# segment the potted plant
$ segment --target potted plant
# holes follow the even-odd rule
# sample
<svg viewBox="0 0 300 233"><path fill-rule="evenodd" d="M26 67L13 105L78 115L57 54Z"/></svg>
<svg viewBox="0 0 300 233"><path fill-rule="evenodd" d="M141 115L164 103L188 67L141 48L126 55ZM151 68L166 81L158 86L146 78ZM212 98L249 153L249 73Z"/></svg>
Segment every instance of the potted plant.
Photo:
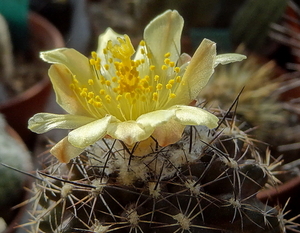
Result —
<svg viewBox="0 0 300 233"><path fill-rule="evenodd" d="M132 57L134 50L129 37L117 34L110 29L100 36L98 51L92 53L90 59L72 49L62 49L40 53L43 60L52 63L49 73L59 103L68 113L62 115L46 113L35 114L29 121L29 128L35 132L42 133L55 128L71 129L69 135L53 146L50 151L58 160L50 160L49 166L36 173L39 177L32 189L33 193L31 213L34 221L27 220L32 231L57 231L61 232L80 231L105 232L283 232L288 228L294 228L293 222L285 223L283 209L265 204L257 199L256 194L268 184L272 185L276 182L269 153L257 150L253 139L239 127L238 116L231 112L233 105L226 111L207 108L195 101L200 91L207 83L217 65L243 60L245 56L237 54L216 55L216 44L206 39L202 42L192 58L185 54L180 55L180 36L184 21L177 11L168 10L151 21L145 29L144 38L140 43L136 57Z"/></svg>
<svg viewBox="0 0 300 233"><path fill-rule="evenodd" d="M30 172L33 168L33 162L29 151L21 138L6 122L3 115L0 115L0 142L1 146L0 159L0 195L1 199L0 204L0 216L1 222L0 226L1 232L10 233L14 231L14 229L19 222L25 211L25 208L12 208L28 197L23 186L29 187L32 180L23 174L15 171L15 169L25 172ZM11 169L11 167L15 168Z"/></svg>
<svg viewBox="0 0 300 233"><path fill-rule="evenodd" d="M47 75L47 67L43 66L39 61L38 55L40 51L52 49L65 46L62 36L54 26L41 16L31 11L28 16L29 38L28 44L29 48L27 52L22 54L22 57L19 53L17 57L12 57L11 61L15 63L11 65L13 73L9 77L2 77L1 79L5 90L20 89L8 94L8 98L0 103L0 112L4 114L8 122L19 134L28 146L32 145L34 136L31 133L27 128L27 121L32 114L43 110L47 102L51 89L51 85Z"/></svg>

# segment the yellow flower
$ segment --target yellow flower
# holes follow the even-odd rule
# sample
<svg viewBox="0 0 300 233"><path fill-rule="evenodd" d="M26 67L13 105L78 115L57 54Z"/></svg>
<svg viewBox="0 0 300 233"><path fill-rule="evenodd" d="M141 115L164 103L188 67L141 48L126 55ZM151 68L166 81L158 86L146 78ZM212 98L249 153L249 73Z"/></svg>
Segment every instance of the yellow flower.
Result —
<svg viewBox="0 0 300 233"><path fill-rule="evenodd" d="M75 50L64 48L41 53L41 59L53 64L49 70L49 75L55 91L57 102L68 114L62 115L46 113L38 113L29 120L29 128L36 133L43 133L55 128L73 129L68 136L59 142L51 149L51 153L62 162L67 162L81 153L88 146L107 135L113 138L121 140L128 145L147 139L152 135L162 147L179 140L185 125L205 125L211 129L217 126L218 118L212 114L198 107L188 106L197 96L199 92L206 84L218 63L228 63L245 59L243 55L231 54L216 56L216 44L206 39L202 42L192 58L185 54L180 55L180 40L183 24L183 20L177 11L169 10L156 18L145 28L144 39L140 43L136 53L128 36L116 34L112 29L108 29L104 34L99 37L99 47L97 52L92 52L91 60Z"/></svg>

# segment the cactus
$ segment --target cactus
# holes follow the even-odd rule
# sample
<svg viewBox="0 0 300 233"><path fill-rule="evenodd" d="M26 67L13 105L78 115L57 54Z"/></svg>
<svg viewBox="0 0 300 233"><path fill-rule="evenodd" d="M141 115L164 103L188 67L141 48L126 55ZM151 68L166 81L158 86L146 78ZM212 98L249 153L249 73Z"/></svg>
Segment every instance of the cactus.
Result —
<svg viewBox="0 0 300 233"><path fill-rule="evenodd" d="M246 125L239 122L231 107L227 112L217 109L209 109L213 114L202 109L205 107L192 102L209 79L215 66L245 59L240 54L215 55L215 44L205 39L191 59L185 54L179 57L178 53L178 23L182 23L180 15L175 11L167 11L150 23L145 30L145 40L140 43L141 50L137 57L143 56L144 60L129 60L133 50L128 36L119 36L108 41L105 47L99 50L105 54L99 59L96 52L92 53L92 59L88 60L73 50L64 49L42 53L42 58L47 61L53 63L49 73L57 95L58 102L70 115L58 115L46 113L35 114L29 121L29 129L39 133L55 128L75 129L49 151L60 160L58 162L52 158L44 162L44 168L37 171L35 183L32 188L30 219L23 227L27 227L27 232L144 232L284 232L287 227L294 228L293 220L284 220L284 213L279 206L273 207L259 201L255 195L263 188L276 185L276 168L281 161L273 161L269 151L263 153L256 148L255 140L248 137ZM94 95L97 91L95 83L101 87L100 93L108 93L109 87L114 87L104 101ZM91 75L87 86L85 82L91 69L97 76ZM118 105L110 106L111 96L116 98ZM102 39L114 35L113 30L108 30ZM167 45L172 52L160 54ZM159 38L153 34L155 30L160 37L167 30L167 36ZM109 65L115 59L119 59L115 64L115 70ZM149 110L144 101L149 101L149 105L156 107ZM138 81L147 72L152 75ZM175 73L177 84L171 80ZM152 71L162 72L157 75L153 76ZM80 69L74 62L80 60ZM79 76L86 70L84 77ZM146 64L141 70L140 64ZM119 93L115 97L113 91ZM115 77L110 76L114 71Z"/></svg>
<svg viewBox="0 0 300 233"><path fill-rule="evenodd" d="M284 108L285 102L281 100L282 89L287 88L287 81L284 75L278 74L277 67L274 61L262 62L262 59L255 55L250 53L247 58L243 63L235 63L224 66L217 67L212 80L208 83L207 87L200 92L200 97L205 100L208 106L219 107L222 109L228 109L240 91L242 91L238 103L237 114L251 126L255 128L251 133L257 139L272 145L283 141L286 137L282 138L282 134L289 126L289 119L293 117L291 113L287 112ZM290 80L291 85L296 85L296 80ZM237 50L243 50L241 47Z"/></svg>
<svg viewBox="0 0 300 233"><path fill-rule="evenodd" d="M113 139L103 139L87 149L81 156L66 164L51 161L48 167L37 172L37 180L33 188L32 207L31 213L33 218L30 223L32 232L285 232L284 219L280 219L280 207L272 207L259 201L256 197L257 192L268 185L275 185L276 181L271 168L276 167L267 162L270 154L263 154L256 150L255 144L244 131L235 126L235 120L223 117L224 123L220 124L217 130L210 130L204 126L193 126L187 127L181 140L174 144L166 147L157 146L154 139L150 139L145 145L138 144L133 148L128 148L123 142ZM147 152L142 156L135 156L142 152Z"/></svg>
<svg viewBox="0 0 300 233"><path fill-rule="evenodd" d="M16 211L12 211L11 208L15 205L19 203L22 198L24 194L23 186L29 184L27 177L6 167L12 166L16 169L19 169L27 172L32 170L33 165L29 151L25 147L12 129L8 127L6 122L2 114L0 114L0 144L1 148L0 155L0 218L8 224L9 224L16 215Z"/></svg>
<svg viewBox="0 0 300 233"><path fill-rule="evenodd" d="M4 17L0 14L0 68L2 79L1 77L0 84L0 101L2 102L6 100L8 96L7 90L6 90L5 86L7 82L11 80L13 73L13 61L12 44L10 38L10 34L7 23Z"/></svg>

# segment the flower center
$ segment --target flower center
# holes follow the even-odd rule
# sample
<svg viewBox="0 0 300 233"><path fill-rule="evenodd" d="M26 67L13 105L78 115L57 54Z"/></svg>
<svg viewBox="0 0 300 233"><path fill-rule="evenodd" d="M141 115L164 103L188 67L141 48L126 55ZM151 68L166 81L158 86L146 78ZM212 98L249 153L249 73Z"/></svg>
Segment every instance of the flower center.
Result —
<svg viewBox="0 0 300 233"><path fill-rule="evenodd" d="M92 52L92 57L90 60L90 64L93 70L94 76L87 79L87 84L79 83L76 77L74 77L71 86L80 101L87 110L95 117L102 117L108 114L114 115L120 120L134 120L141 115L155 110L168 108L168 102L176 97L176 92L180 84L184 84L181 80L180 71L180 67L177 67L175 61L170 60L170 53L164 54L164 63L158 68L144 40L140 42L139 54L137 59L133 60L131 58L135 51L128 36L126 34L123 38L118 38L118 43L114 44L112 41L108 41L107 45L103 50L103 55L100 59L96 52Z"/></svg>

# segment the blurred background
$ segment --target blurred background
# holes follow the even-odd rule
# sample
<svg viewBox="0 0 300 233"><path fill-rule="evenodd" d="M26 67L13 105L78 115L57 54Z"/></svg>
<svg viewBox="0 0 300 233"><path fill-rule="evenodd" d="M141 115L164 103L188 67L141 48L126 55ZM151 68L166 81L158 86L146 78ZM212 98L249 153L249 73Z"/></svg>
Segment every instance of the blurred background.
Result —
<svg viewBox="0 0 300 233"><path fill-rule="evenodd" d="M185 23L182 38L182 51L192 55L204 37L217 42L218 53L237 52L248 55L248 60L240 64L233 64L226 68L218 67L211 81L199 97L213 107L229 108L240 92L244 88L236 111L242 122L246 122L251 134L261 142L258 146L264 151L269 146L275 159L283 156L285 162L281 169L284 173L279 178L284 182L299 177L300 162L299 157L300 141L299 106L300 88L299 71L300 53L300 17L299 0L182 0L178 1L170 0L0 0L0 111L6 121L1 132L5 144L7 134L11 136L11 130L18 134L17 145L21 140L23 148L27 148L28 156L20 156L20 152L15 152L15 157L8 155L12 159L7 160L7 153L1 153L1 162L25 171L29 172L42 165L38 162L51 141L56 142L65 136L68 132L57 130L38 136L27 130L27 120L37 112L63 113L56 102L47 73L48 65L40 61L39 56L40 51L64 47L74 48L87 56L97 48L98 37L108 26L121 34L128 34L136 46L141 39L144 28L154 17L168 9L176 9L183 16ZM0 204L0 209L8 208L21 202L23 197L22 186L29 181L16 175L15 171L2 166L0 170L6 175L0 175L0 189L9 192L0 195L4 199L9 197L11 190L19 190L20 195L10 202ZM277 197L273 201L283 203L290 197L291 216L299 214L300 181L289 193L282 197ZM19 214L18 210L11 213L0 213L6 225ZM1 177L8 177L17 181L7 182ZM17 166L15 160L24 161ZM16 186L8 189L12 183Z"/></svg>

